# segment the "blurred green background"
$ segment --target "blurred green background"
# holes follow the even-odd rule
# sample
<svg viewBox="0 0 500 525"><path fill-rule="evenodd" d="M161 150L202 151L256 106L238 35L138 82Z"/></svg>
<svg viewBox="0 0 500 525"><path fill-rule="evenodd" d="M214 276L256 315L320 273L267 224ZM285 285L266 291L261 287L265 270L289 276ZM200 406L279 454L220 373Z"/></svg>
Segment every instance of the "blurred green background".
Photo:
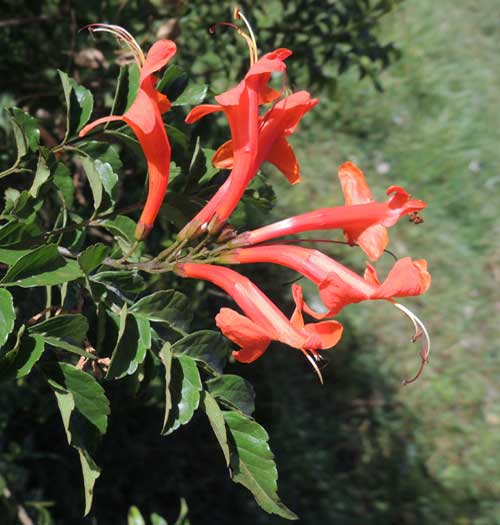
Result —
<svg viewBox="0 0 500 525"><path fill-rule="evenodd" d="M339 317L347 329L343 343L332 352L322 388L298 353L276 348L252 366L234 366L257 390L257 420L269 431L280 474L280 495L305 524L426 524L487 525L500 523L500 386L499 315L500 254L498 208L500 201L499 92L500 78L500 6L497 0L336 1L239 3L254 23L261 52L280 44L295 50L289 66L292 87L310 90L321 99L292 140L302 167L303 183L290 189L269 169L278 196L272 216L277 218L343 202L335 171L341 162L353 159L363 170L378 199L391 184L398 184L429 204L422 226L404 222L390 230L392 252L428 260L434 284L426 296L404 302L426 321L434 343L430 364L417 384L402 388L399 382L418 367L418 348L410 344L411 326L397 311L384 302L349 306ZM77 460L67 446L54 401L35 377L18 385L2 385L0 400L0 515L2 524L18 523L18 504L58 524L126 524L128 508L136 504L146 517L154 511L173 521L178 513L181 496L186 498L191 524L283 524L283 520L265 515L243 489L228 482L220 452L204 421L197 419L170 438L160 438L161 408L145 399L116 399L110 429L99 456L104 472L96 486L96 510L90 518L81 519L81 491ZM212 22L230 19L230 4L210 2L54 1L16 3L3 0L0 13L1 75L0 105L18 104L57 129L60 89L55 78L56 66L69 72L94 91L102 108L107 107L116 77L112 39L95 41L77 30L88 22L106 21L125 25L146 47L158 36L175 38L180 46L178 62L196 78L208 79L215 93L236 79L246 67L244 46L228 31L213 39L205 31ZM321 248L362 271L364 256L349 247L325 245ZM275 297L284 296L286 273L259 279L265 289L274 288ZM377 264L381 274L392 262L388 255ZM205 137L217 145L224 128ZM0 160L8 156L6 143L0 146Z"/></svg>

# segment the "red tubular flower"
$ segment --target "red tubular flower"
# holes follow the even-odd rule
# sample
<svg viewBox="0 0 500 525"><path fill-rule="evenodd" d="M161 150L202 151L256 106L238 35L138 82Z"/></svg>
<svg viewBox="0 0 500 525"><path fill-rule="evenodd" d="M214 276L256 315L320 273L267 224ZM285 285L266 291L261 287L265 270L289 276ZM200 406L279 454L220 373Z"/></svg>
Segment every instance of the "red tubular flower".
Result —
<svg viewBox="0 0 500 525"><path fill-rule="evenodd" d="M413 260L408 256L397 261L382 284L379 281L376 271L373 266L367 263L367 268L363 277L319 251L298 246L282 245L265 245L234 250L219 257L220 262L230 264L253 263L261 262L278 264L292 269L305 276L317 285L322 299L329 311L323 314L315 312L304 303L304 311L316 318L321 319L335 315L346 305L366 300L384 299L392 301L394 297L414 296L423 294L430 286L431 278L427 270L427 264L425 260Z"/></svg>
<svg viewBox="0 0 500 525"><path fill-rule="evenodd" d="M97 125L107 122L120 120L126 122L133 130L142 148L147 161L149 181L148 196L136 229L135 236L137 240L143 240L151 230L157 215L161 207L168 184L170 165L171 150L167 134L162 119L162 114L171 107L167 97L155 89L156 78L154 73L166 65L176 51L176 46L174 42L169 40L159 40L151 47L144 61L140 66L140 79L138 93L130 108L121 116L110 116L99 119L84 127L80 132L80 137L84 136Z"/></svg>
<svg viewBox="0 0 500 525"><path fill-rule="evenodd" d="M398 186L392 186L387 189L387 194L391 196L386 203L375 202L362 172L352 163L348 162L341 165L339 169L339 177L347 205L330 208L324 208L288 218L252 231L243 233L231 241L230 247L246 246L261 243L275 238L307 231L339 228L343 229L347 239L351 244L358 243L372 261L378 259L386 247L388 242L387 227L393 226L402 216L420 211L426 207L426 203L419 200L412 200L410 195L402 188Z"/></svg>
<svg viewBox="0 0 500 525"><path fill-rule="evenodd" d="M264 56L252 66L242 82L235 88L216 97L218 105L202 105L194 108L186 118L186 122L191 123L208 114L221 110L225 112L229 121L232 139L221 146L214 156L213 163L218 167L232 169L230 176L208 203L179 234L180 239L192 237L207 229L216 233L227 220L237 205L250 181L254 177L262 163L267 160L277 166L294 185L300 179L298 165L292 150L285 137L293 132L301 117L319 101L310 98L307 92L298 92L280 101L263 117L259 117L258 110L259 104L271 101L279 97L279 93L267 86L272 71L284 71L285 67L283 61L292 53L285 49L279 49Z"/></svg>
<svg viewBox="0 0 500 525"><path fill-rule="evenodd" d="M319 99L312 99L307 91L299 91L283 99L274 105L260 120L258 147L255 173L265 160L274 165L285 175L291 184L296 184L300 182L300 169L294 153L286 138L294 132L301 118L318 103ZM234 150L233 141L229 140L218 149L212 160L216 167L228 169L232 168L234 163Z"/></svg>
<svg viewBox="0 0 500 525"><path fill-rule="evenodd" d="M287 319L271 300L254 284L247 278L228 268L206 264L180 263L175 266L175 272L184 277L206 280L221 288L233 298L245 315L240 314L229 308L222 308L216 318L217 325L225 336L241 347L232 354L240 362L249 363L254 361L264 353L272 340L277 340L302 351L314 366L321 380L321 375L311 356L318 360L317 350L332 348L339 341L342 334L342 325L336 321L326 321L304 325L301 311L303 307L301 296L296 296L296 308L291 320Z"/></svg>
<svg viewBox="0 0 500 525"><path fill-rule="evenodd" d="M411 339L413 343L421 338L421 364L414 377L402 383L407 384L415 381L421 373L430 353L430 338L424 323L405 306L394 301L395 297L413 296L423 294L430 287L431 279L425 260L413 260L408 257L398 260L392 268L384 282L380 283L375 269L369 262L363 278L319 251L296 246L282 245L267 245L234 250L219 257L220 262L229 264L267 262L286 266L304 275L317 285L322 300L329 310L325 313L314 312L302 299L302 291L300 285L293 285L293 292L297 307L301 306L304 311L317 319L322 319L336 314L346 305L366 300L383 299L389 301L412 321L415 331Z"/></svg>

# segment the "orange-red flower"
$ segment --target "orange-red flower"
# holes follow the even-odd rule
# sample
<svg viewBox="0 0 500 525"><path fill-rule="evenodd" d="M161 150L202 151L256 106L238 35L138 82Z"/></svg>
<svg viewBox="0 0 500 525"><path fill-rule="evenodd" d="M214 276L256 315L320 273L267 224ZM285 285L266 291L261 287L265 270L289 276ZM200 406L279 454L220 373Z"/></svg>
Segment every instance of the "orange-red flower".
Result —
<svg viewBox="0 0 500 525"><path fill-rule="evenodd" d="M227 264L258 263L272 263L288 267L308 278L318 286L320 296L329 311L319 314L304 304L304 311L318 319L334 316L346 305L366 300L386 299L391 301L396 297L414 296L423 294L430 287L431 277L427 270L427 264L425 260L413 260L409 257L402 258L396 262L384 282L380 283L375 269L369 262L363 278L345 266L317 250L287 245L266 245L237 249L218 257L220 261Z"/></svg>
<svg viewBox="0 0 500 525"><path fill-rule="evenodd" d="M285 175L291 184L297 184L300 180L300 169L294 153L286 138L294 132L300 120L306 112L313 108L320 100L312 99L308 91L299 91L284 98L278 102L260 119L258 149L256 164L257 169L266 161L274 165ZM216 167L227 169L232 169L234 162L234 149L233 140L229 140L218 149L212 160Z"/></svg>
<svg viewBox="0 0 500 525"><path fill-rule="evenodd" d="M398 186L392 186L387 189L387 194L392 196L384 203L374 201L370 190L361 171L351 161L341 165L339 169L339 176L345 199L346 205L332 208L324 208L288 218L252 231L243 233L231 241L230 246L234 247L258 244L275 238L306 231L331 229L338 228L343 229L347 239L351 244L358 243L372 261L378 259L386 247L388 242L387 227L393 226L402 216L420 211L426 207L426 203L419 200L413 200L409 194L402 188Z"/></svg>
<svg viewBox="0 0 500 525"><path fill-rule="evenodd" d="M260 104L270 102L279 97L279 93L267 86L271 72L285 70L283 61L292 53L285 49L279 49L264 56L252 66L242 82L236 87L216 97L218 105L202 105L194 108L186 118L186 122L191 123L208 114L218 111L225 111L229 122L232 139L221 146L214 156L213 162L218 167L232 169L229 177L207 204L179 234L180 239L192 237L206 229L213 232L218 231L227 220L237 205L250 181L254 177L262 163L267 160L277 166L293 184L300 181L298 165L292 150L285 137L293 132L301 117L318 102L304 91L293 94L276 103L263 117L259 117L258 109Z"/></svg>
<svg viewBox="0 0 500 525"><path fill-rule="evenodd" d="M82 137L97 125L107 122L120 120L126 122L133 130L142 148L147 161L149 181L148 196L136 229L135 236L138 241L144 239L152 228L157 215L160 209L167 189L169 177L171 150L167 134L162 119L162 114L170 108L170 103L165 95L159 92L155 87L156 79L154 73L166 65L176 51L176 46L174 42L169 40L159 40L151 47L144 61L140 65L140 79L138 93L130 108L121 116L114 115L98 119L82 129L80 133ZM103 27L113 27L113 32L119 30L112 26Z"/></svg>
<svg viewBox="0 0 500 525"><path fill-rule="evenodd" d="M221 288L233 298L245 315L240 314L229 308L222 308L216 318L217 325L226 336L241 348L232 354L239 362L250 363L260 357L265 351L272 340L279 341L302 351L314 365L311 355L316 358L318 350L327 349L337 344L342 334L342 325L336 321L325 321L317 323L305 324L301 313L303 306L301 297L297 296L296 309L290 321L258 287L247 278L228 268L208 264L180 263L175 266L175 272L184 277L206 280Z"/></svg>

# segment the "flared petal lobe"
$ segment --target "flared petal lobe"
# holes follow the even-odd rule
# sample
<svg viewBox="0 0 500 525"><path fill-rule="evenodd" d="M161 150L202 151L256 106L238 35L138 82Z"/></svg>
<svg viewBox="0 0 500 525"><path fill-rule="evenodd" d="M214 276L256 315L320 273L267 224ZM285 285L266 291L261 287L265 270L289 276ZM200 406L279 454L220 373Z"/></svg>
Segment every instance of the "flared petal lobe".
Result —
<svg viewBox="0 0 500 525"><path fill-rule="evenodd" d="M247 317L240 314L229 308L222 308L216 318L216 324L225 336L241 348L237 351L233 351L233 355L239 362L249 363L254 361L264 353L271 341L266 331L261 328Z"/></svg>
<svg viewBox="0 0 500 525"><path fill-rule="evenodd" d="M379 223L362 228L356 226L344 228L344 233L347 241L352 244L358 244L371 260L377 260L382 254L388 245L389 237L386 228L393 225L404 215L422 210L427 205L422 201L411 200L411 196L401 187L391 186L387 191L387 195L394 194L388 201L384 216ZM338 174L345 200L346 207L374 203L372 193L366 182L363 172L354 164L349 161L340 166Z"/></svg>
<svg viewBox="0 0 500 525"><path fill-rule="evenodd" d="M153 74L165 66L176 53L176 44L170 40L164 39L156 42L152 45L147 54L145 63L141 69L140 76L140 82L141 82L148 78Z"/></svg>

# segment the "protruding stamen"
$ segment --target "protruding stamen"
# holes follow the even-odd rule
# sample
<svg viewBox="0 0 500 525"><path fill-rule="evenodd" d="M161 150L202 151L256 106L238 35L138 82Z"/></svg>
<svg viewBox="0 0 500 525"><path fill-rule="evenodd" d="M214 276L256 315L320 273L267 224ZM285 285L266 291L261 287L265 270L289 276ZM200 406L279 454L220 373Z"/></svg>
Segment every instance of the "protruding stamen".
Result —
<svg viewBox="0 0 500 525"><path fill-rule="evenodd" d="M258 55L256 42L255 37L250 25L245 17L241 13L238 8L235 8L234 15L234 19L242 19L248 29L250 34L245 33L243 30L234 24L229 22L219 22L210 26L209 30L208 30L210 34L215 34L216 28L220 26L226 26L231 28L235 30L240 36L244 38L246 42L249 49L250 60L250 64L253 65L258 59Z"/></svg>
<svg viewBox="0 0 500 525"><path fill-rule="evenodd" d="M241 19L247 28L249 33L252 46L250 50L250 54L252 55L252 48L254 56L253 59L252 64L258 60L258 56L257 45L255 35L249 22L247 19L239 9L238 7L235 7L233 17L236 20Z"/></svg>
<svg viewBox="0 0 500 525"><path fill-rule="evenodd" d="M145 62L145 57L140 46L132 35L126 30L120 26L108 24L102 24L98 23L86 26L82 29L88 29L91 33L96 32L107 32L112 34L117 38L119 42L123 42L130 50L139 68L142 68Z"/></svg>
<svg viewBox="0 0 500 525"><path fill-rule="evenodd" d="M310 355L308 351L304 349L302 349L302 351L305 356L311 364L315 371L322 385L324 384L323 378L321 372L316 363L316 360L320 361L322 359L315 353L311 352L314 357L314 358Z"/></svg>
<svg viewBox="0 0 500 525"><path fill-rule="evenodd" d="M419 339L421 339L421 351L420 355L422 362L417 372L413 378L403 380L403 384L406 385L411 383L418 379L422 372L425 365L428 361L431 345L430 337L424 323L412 312L406 307L399 303L393 303L395 307L402 311L412 322L415 329L415 334L411 337L412 342L416 342Z"/></svg>

